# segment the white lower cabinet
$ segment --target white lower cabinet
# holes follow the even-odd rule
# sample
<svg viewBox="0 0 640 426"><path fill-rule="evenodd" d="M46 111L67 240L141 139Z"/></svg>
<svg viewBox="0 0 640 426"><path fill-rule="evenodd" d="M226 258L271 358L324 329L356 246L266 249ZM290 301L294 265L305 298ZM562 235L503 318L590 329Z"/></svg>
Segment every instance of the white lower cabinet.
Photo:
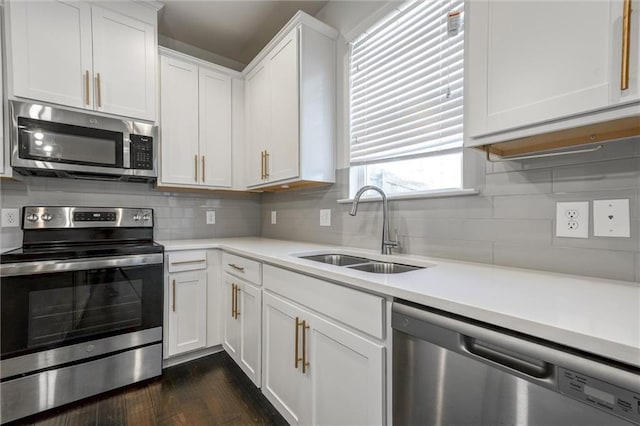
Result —
<svg viewBox="0 0 640 426"><path fill-rule="evenodd" d="M166 275L164 299L165 303L164 314L164 355L165 359L185 354L187 358L179 357L170 362L179 362L193 356L186 353L195 352L220 345L222 341L220 307L221 295L221 250L179 250L177 251L168 251L165 256L165 267Z"/></svg>
<svg viewBox="0 0 640 426"><path fill-rule="evenodd" d="M253 382L256 386L261 387L261 328L262 306L262 292L260 288L225 273L223 283L223 347Z"/></svg>
<svg viewBox="0 0 640 426"><path fill-rule="evenodd" d="M303 311L292 304L265 292L263 300L263 381L262 392L288 422L293 425L302 424L302 408L304 397L301 392L307 379L301 372L299 364L296 359L300 357L299 341L296 343L296 335L300 340L299 329L296 319L300 317Z"/></svg>
<svg viewBox="0 0 640 426"><path fill-rule="evenodd" d="M168 355L171 356L206 347L207 303L207 274L205 269L192 271L178 272L169 275L170 294L169 299L169 330Z"/></svg>
<svg viewBox="0 0 640 426"><path fill-rule="evenodd" d="M263 392L270 401L291 424L327 425L331 424L368 425L384 424L384 396L385 352L384 346L364 338L331 321L324 319L277 296L264 292Z"/></svg>

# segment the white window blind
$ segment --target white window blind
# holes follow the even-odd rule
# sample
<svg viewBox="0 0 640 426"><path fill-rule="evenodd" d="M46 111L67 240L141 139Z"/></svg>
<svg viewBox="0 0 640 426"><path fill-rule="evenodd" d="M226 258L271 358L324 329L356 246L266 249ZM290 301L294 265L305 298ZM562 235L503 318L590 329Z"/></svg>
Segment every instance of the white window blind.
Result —
<svg viewBox="0 0 640 426"><path fill-rule="evenodd" d="M352 43L351 66L351 165L376 163L393 159L417 157L444 151L461 150L463 142L463 14L464 1L420 0L407 2ZM456 30L454 18L459 11L459 24Z"/></svg>

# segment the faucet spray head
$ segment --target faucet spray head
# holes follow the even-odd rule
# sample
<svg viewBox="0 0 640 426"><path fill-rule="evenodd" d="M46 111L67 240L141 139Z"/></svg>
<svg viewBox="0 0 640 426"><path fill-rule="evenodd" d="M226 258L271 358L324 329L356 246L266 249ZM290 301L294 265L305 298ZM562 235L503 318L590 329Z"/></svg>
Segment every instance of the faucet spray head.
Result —
<svg viewBox="0 0 640 426"><path fill-rule="evenodd" d="M349 214L352 216L356 216L357 210L357 206L358 208L357 202L354 202L352 206L351 210Z"/></svg>

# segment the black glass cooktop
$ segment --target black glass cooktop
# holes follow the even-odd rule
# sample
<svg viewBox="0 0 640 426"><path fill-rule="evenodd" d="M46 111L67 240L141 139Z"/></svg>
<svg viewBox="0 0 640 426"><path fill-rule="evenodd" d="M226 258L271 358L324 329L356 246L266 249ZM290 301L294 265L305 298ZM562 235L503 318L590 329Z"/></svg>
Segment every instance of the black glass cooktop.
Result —
<svg viewBox="0 0 640 426"><path fill-rule="evenodd" d="M46 260L62 260L86 258L113 256L118 256L159 253L163 253L163 246L154 242L143 242L137 241L133 242L80 244L76 243L68 244L59 244L43 245L31 247L23 247L0 254L0 264L37 261Z"/></svg>

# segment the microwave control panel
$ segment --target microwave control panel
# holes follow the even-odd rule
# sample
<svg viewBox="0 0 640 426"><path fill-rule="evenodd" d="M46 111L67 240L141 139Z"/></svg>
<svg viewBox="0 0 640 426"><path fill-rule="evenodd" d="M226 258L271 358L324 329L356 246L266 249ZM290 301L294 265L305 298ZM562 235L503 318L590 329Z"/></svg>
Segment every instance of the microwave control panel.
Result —
<svg viewBox="0 0 640 426"><path fill-rule="evenodd" d="M145 136L132 134L130 136L131 145L130 143L130 164L132 169L149 170L153 170L153 138L149 136Z"/></svg>

